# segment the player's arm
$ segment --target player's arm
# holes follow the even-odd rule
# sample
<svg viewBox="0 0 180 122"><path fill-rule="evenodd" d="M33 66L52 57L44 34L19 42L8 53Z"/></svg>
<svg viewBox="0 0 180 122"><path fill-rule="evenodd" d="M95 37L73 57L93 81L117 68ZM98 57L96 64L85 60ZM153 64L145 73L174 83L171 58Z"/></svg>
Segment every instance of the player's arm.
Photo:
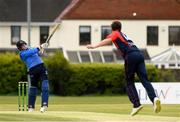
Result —
<svg viewBox="0 0 180 122"><path fill-rule="evenodd" d="M39 54L41 54L41 56L44 52L44 48L47 48L48 47L48 43L44 43L40 45L40 49Z"/></svg>
<svg viewBox="0 0 180 122"><path fill-rule="evenodd" d="M27 58L25 57L27 57L35 54L39 52L40 50L40 48L33 48L23 51L20 53L21 57Z"/></svg>
<svg viewBox="0 0 180 122"><path fill-rule="evenodd" d="M42 54L44 50L44 48L48 47L48 43L44 43L39 46L40 47L35 48L31 48L22 52L21 53L21 57L24 57L25 58L29 56L33 55L37 53L41 53Z"/></svg>
<svg viewBox="0 0 180 122"><path fill-rule="evenodd" d="M106 38L108 39L105 39L98 43L93 45L90 44L86 46L88 49L93 49L104 46L111 44L112 40L111 38Z"/></svg>

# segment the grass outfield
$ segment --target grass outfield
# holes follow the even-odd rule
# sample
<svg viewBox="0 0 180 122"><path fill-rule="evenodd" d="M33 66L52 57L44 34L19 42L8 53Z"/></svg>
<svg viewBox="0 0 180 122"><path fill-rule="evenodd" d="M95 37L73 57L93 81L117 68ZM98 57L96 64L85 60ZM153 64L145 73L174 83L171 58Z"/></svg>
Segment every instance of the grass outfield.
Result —
<svg viewBox="0 0 180 122"><path fill-rule="evenodd" d="M135 122L144 121L149 122L153 121L154 122L180 122L180 105L162 105L162 109L161 113L157 114L153 113L152 105L144 105L144 107L140 113L132 118L129 114L131 110L132 106L126 96L114 96L112 97L102 96L74 97L62 97L50 96L50 99L48 111L44 113L40 113L39 111L40 107L40 98L38 97L36 105L36 109L35 112L31 113L25 112L18 112L17 97L18 96L0 96L0 121L68 121L83 122L87 121L110 122Z"/></svg>

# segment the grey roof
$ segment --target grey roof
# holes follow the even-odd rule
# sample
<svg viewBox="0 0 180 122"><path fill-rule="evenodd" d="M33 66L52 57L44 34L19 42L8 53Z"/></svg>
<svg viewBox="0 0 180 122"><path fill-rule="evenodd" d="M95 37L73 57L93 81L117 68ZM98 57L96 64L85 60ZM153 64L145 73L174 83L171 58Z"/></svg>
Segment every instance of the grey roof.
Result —
<svg viewBox="0 0 180 122"><path fill-rule="evenodd" d="M73 0L31 0L31 20L34 22L53 22L70 3ZM0 22L23 22L27 21L27 0L0 0Z"/></svg>

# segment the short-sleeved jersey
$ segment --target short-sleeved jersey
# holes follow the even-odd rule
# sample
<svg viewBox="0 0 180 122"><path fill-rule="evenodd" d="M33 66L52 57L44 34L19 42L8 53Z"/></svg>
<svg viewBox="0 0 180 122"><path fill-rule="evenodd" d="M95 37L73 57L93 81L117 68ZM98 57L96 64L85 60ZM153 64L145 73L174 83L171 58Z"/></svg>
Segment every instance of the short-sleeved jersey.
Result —
<svg viewBox="0 0 180 122"><path fill-rule="evenodd" d="M28 69L30 69L35 66L43 63L42 59L40 58L38 52L39 52L39 48L29 48L26 50L20 51L20 56L21 60L25 63Z"/></svg>
<svg viewBox="0 0 180 122"><path fill-rule="evenodd" d="M112 33L107 36L107 38L111 38L112 42L114 43L117 48L118 49L119 49L123 57L124 57L129 53L133 51L139 51L139 49L134 45L133 41L126 36L126 35L121 32L117 31L112 31Z"/></svg>

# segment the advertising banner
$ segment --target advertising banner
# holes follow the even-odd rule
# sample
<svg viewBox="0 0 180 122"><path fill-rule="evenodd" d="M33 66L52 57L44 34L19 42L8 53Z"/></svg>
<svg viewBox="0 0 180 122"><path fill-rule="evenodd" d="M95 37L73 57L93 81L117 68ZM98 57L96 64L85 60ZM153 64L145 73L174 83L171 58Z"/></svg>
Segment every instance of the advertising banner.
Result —
<svg viewBox="0 0 180 122"><path fill-rule="evenodd" d="M180 104L180 83L152 83L153 86L155 90L156 95L160 98L162 104ZM142 83L135 83L135 87L136 86L139 97L142 104L152 104L148 97L147 93L142 85Z"/></svg>

